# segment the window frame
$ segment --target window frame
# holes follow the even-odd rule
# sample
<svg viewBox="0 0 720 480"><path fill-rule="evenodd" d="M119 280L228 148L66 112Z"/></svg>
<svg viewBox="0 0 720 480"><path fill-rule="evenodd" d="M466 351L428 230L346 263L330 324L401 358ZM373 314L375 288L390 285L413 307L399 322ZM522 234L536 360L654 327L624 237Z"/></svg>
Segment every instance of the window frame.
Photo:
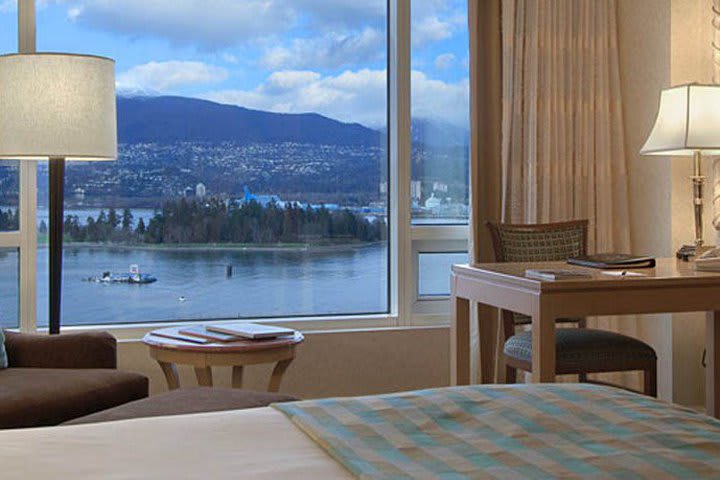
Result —
<svg viewBox="0 0 720 480"><path fill-rule="evenodd" d="M468 226L455 224L412 225L411 213L411 0L388 0L388 60L387 71L388 141L389 177L388 181L389 257L389 309L388 314L320 316L284 318L264 318L254 320L310 330L340 330L449 324L449 297L418 298L417 256L420 251L467 251ZM37 164L33 162L20 162L20 228L18 232L0 233L0 245L20 248L20 331L46 331L48 328L37 328L37 236L36 225L37 203ZM33 53L36 47L36 29L35 0L18 0L18 52ZM110 331L120 339L136 339L155 328L186 323L174 322L102 325L63 326L63 331L84 331L98 329ZM209 319L190 323L208 323L214 320Z"/></svg>

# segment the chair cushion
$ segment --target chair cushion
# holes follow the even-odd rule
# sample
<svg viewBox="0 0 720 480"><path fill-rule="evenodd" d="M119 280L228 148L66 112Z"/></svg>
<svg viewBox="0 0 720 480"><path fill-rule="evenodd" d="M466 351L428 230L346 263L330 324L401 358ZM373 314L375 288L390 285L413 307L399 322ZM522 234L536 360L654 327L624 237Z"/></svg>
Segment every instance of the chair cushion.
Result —
<svg viewBox="0 0 720 480"><path fill-rule="evenodd" d="M565 373L586 372L619 371L635 365L639 362L656 360L656 354L652 347L637 339L611 331L582 328L557 328L556 333L556 371ZM506 342L504 348L505 355L513 359L524 362L531 362L532 356L532 331L524 331L509 338Z"/></svg>
<svg viewBox="0 0 720 480"><path fill-rule="evenodd" d="M513 312L513 321L516 326L529 325L532 323L532 318L526 315ZM556 323L562 323L560 324L571 323L580 323L585 318L581 317L574 317L570 318L560 318L556 319Z"/></svg>
<svg viewBox="0 0 720 480"><path fill-rule="evenodd" d="M14 428L56 425L65 421L119 405L131 401L146 397L148 393L148 379L142 375L110 369L56 369L34 368L8 368L0 371L0 428Z"/></svg>
<svg viewBox="0 0 720 480"><path fill-rule="evenodd" d="M177 415L182 414L263 407L273 403L292 401L298 400L291 396L274 393L258 392L236 389L229 389L209 387L197 387L199 388L179 389L164 393L70 421L65 424L81 424L146 417Z"/></svg>

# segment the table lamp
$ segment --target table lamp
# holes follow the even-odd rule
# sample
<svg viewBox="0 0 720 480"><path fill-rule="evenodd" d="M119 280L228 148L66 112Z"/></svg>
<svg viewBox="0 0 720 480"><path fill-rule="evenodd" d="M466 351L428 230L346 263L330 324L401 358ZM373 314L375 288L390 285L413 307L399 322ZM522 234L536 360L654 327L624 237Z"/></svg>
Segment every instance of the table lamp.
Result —
<svg viewBox="0 0 720 480"><path fill-rule="evenodd" d="M117 156L117 138L114 60L94 56L48 53L0 55L0 159L25 160L48 160L50 177L49 212L50 225L49 236L49 333L59 333L60 326L64 200L64 172L66 160L114 160Z"/></svg>
<svg viewBox="0 0 720 480"><path fill-rule="evenodd" d="M693 255L700 254L703 246L703 225L702 221L703 205L703 188L706 177L702 175L701 159L703 155L720 155L720 85L689 84L668 88L661 92L660 105L655 124L640 154L648 155L693 156L694 166L692 177L695 230L695 244L682 246L677 253L678 257L686 260Z"/></svg>

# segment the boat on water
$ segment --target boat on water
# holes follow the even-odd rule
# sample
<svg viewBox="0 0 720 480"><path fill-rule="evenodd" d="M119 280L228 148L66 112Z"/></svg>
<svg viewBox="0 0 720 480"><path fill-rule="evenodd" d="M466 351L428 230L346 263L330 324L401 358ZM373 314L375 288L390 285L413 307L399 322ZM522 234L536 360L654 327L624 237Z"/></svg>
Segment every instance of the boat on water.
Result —
<svg viewBox="0 0 720 480"><path fill-rule="evenodd" d="M156 282L157 278L149 274L141 273L138 265L132 264L128 273L114 273L107 271L102 273L102 275L98 277L91 277L86 280L98 283L108 283L106 284L114 283L137 284L148 284Z"/></svg>

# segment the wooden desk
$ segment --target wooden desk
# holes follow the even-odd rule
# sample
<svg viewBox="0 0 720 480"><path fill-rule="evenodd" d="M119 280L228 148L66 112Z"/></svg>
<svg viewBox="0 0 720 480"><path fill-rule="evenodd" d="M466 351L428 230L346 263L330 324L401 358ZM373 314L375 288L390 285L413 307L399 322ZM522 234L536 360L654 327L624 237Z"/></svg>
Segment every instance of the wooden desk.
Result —
<svg viewBox="0 0 720 480"><path fill-rule="evenodd" d="M232 366L232 388L242 388L243 365L277 362L272 372L267 391L277 392L284 373L294 358L296 346L304 340L302 333L296 331L294 335L265 340L244 340L231 342L199 344L165 337L155 334L155 332L176 333L183 327L171 327L147 333L142 341L149 347L151 357L157 361L165 375L170 391L179 388L179 380L176 364L193 365L199 386L213 386L212 366Z"/></svg>
<svg viewBox="0 0 720 480"><path fill-rule="evenodd" d="M532 382L555 382L555 318L573 317L706 311L706 407L708 414L720 418L720 286L720 272L700 272L692 270L692 264L674 259L659 259L656 268L635 270L646 275L641 277L614 277L602 274L600 270L570 266L563 262L481 264L474 267L466 265L454 265L452 271L451 378L451 385L461 385L470 383L470 320L470 301L532 316ZM486 367L491 361L493 337L489 334L493 320L486 315L478 315L481 364L481 383L492 383L492 370ZM525 278L524 271L529 269L568 268L586 271L594 276L590 279L554 281L542 281Z"/></svg>

